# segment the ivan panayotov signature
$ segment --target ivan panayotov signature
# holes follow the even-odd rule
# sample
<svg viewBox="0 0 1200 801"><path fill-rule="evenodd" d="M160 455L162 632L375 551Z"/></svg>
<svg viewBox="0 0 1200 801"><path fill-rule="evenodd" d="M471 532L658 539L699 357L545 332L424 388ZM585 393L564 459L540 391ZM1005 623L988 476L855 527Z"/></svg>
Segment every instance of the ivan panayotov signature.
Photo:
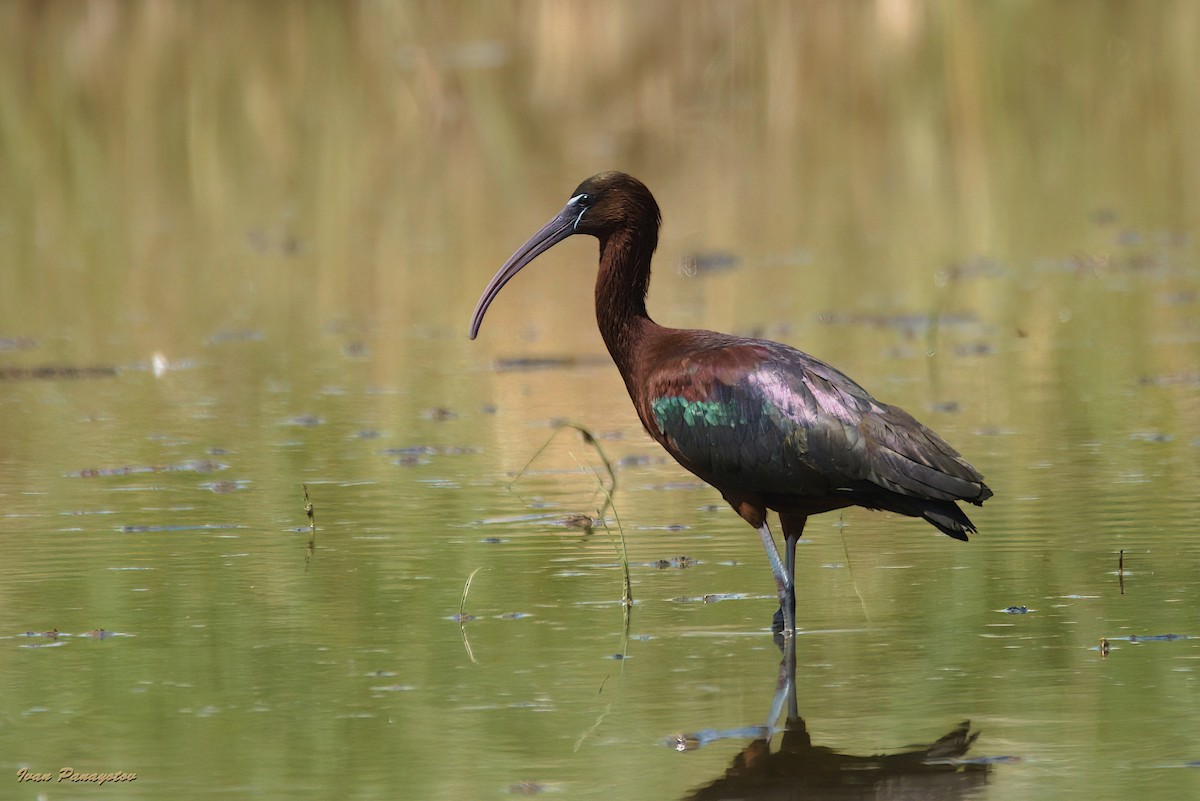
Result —
<svg viewBox="0 0 1200 801"><path fill-rule="evenodd" d="M71 767L63 767L58 770L57 774L36 772L25 768L20 768L17 772L17 782L35 782L39 783L56 782L89 783L99 785L110 783L130 782L137 780L137 773L121 771L105 772L90 772L78 771Z"/></svg>

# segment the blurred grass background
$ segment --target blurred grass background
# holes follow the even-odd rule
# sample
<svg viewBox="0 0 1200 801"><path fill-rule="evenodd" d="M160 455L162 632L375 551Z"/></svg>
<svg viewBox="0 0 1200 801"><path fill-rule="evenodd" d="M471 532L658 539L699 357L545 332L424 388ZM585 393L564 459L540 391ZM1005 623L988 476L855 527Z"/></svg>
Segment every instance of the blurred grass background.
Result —
<svg viewBox="0 0 1200 801"><path fill-rule="evenodd" d="M1197 215L1200 7L1193 3L761 3L189 3L5 3L0 13L0 234L6 268L0 278L4 319L11 330L36 330L43 320L85 326L124 315L168 338L174 321L254 319L311 308L319 319L366 313L422 324L450 304L460 308L489 271L583 176L615 166L642 176L659 195L666 214L665 250L727 246L746 258L784 257L802 246L816 261L796 288L834 307L850 304L867 287L903 306L929 306L930 284L915 279L973 253L1012 264L1105 253L1113 244L1090 215L1112 213L1124 226L1179 231ZM755 289L739 294L729 322L780 315ZM972 304L1014 303L994 292Z"/></svg>

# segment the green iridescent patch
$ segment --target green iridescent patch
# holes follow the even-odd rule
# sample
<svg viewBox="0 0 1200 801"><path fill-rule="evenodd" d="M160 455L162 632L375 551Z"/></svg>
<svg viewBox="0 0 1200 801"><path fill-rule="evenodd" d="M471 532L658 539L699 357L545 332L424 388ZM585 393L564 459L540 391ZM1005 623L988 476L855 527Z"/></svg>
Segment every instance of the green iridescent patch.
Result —
<svg viewBox="0 0 1200 801"><path fill-rule="evenodd" d="M743 410L736 401L689 401L681 397L662 397L652 401L652 409L656 420L661 428L666 428L670 423L681 420L687 426L703 425L732 427L749 423Z"/></svg>

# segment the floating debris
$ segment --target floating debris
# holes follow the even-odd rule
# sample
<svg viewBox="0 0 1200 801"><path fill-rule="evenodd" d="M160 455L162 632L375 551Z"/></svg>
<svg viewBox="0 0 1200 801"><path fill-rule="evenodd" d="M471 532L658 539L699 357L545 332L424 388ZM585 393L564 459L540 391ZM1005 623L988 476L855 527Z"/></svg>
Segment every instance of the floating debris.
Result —
<svg viewBox="0 0 1200 801"><path fill-rule="evenodd" d="M596 366L609 363L605 357L589 355L585 356L514 357L497 359L493 364L493 370L498 372L546 370Z"/></svg>
<svg viewBox="0 0 1200 801"><path fill-rule="evenodd" d="M697 562L694 558L687 556L681 556L670 559L661 559L654 562L648 563L648 566L663 570L671 568L684 569L694 566Z"/></svg>
<svg viewBox="0 0 1200 801"><path fill-rule="evenodd" d="M54 629L42 632L27 631L20 635L27 638L39 638L52 640L56 644L64 644L59 638L84 638L101 640L121 636L127 637L132 635L107 630L103 628L99 628L75 635Z"/></svg>
<svg viewBox="0 0 1200 801"><path fill-rule="evenodd" d="M682 603L686 604L701 603L706 604L732 600L743 600L752 597L746 593L713 593L697 597L690 597L684 596L668 599L674 603Z"/></svg>
<svg viewBox="0 0 1200 801"><path fill-rule="evenodd" d="M714 593L702 596L701 601L706 604L715 603L732 600L742 600L751 597L748 593Z"/></svg>
<svg viewBox="0 0 1200 801"><path fill-rule="evenodd" d="M1107 656L1112 649L1112 643L1118 641L1139 644L1149 642L1169 642L1194 639L1191 635L1184 635L1170 633L1161 635L1132 635L1113 637L1102 637L1098 647L1094 649L1099 651L1102 656Z"/></svg>
<svg viewBox="0 0 1200 801"><path fill-rule="evenodd" d="M103 477L114 477L150 473L181 472L208 473L228 469L228 465L210 460L197 459L187 461L172 465L130 465L113 468L87 468L71 473L66 474L66 477L90 478Z"/></svg>
<svg viewBox="0 0 1200 801"><path fill-rule="evenodd" d="M421 413L422 418L438 421L444 421L454 419L458 417L458 413L444 407L437 407L427 410Z"/></svg>
<svg viewBox="0 0 1200 801"><path fill-rule="evenodd" d="M240 528L235 524L198 524L196 525L126 525L117 530L123 533L150 533L204 530L223 530Z"/></svg>
<svg viewBox="0 0 1200 801"><path fill-rule="evenodd" d="M245 480L226 480L215 482L204 482L200 484L200 488L208 490L216 494L226 494L244 489L249 485L249 481Z"/></svg>
<svg viewBox="0 0 1200 801"><path fill-rule="evenodd" d="M438 451L436 447L429 445L419 445L399 448L389 448L380 452L384 455L429 455L436 454Z"/></svg>
<svg viewBox="0 0 1200 801"><path fill-rule="evenodd" d="M435 455L468 455L480 453L481 449L471 446L446 446L419 445L405 447L384 449L380 453L386 456L395 456L394 463L403 466L409 466L427 464L431 461L425 457Z"/></svg>
<svg viewBox="0 0 1200 801"><path fill-rule="evenodd" d="M954 349L954 353L959 356L984 356L991 355L996 352L995 346L986 342L975 342L956 345Z"/></svg>
<svg viewBox="0 0 1200 801"><path fill-rule="evenodd" d="M1164 443L1174 441L1174 435L1157 432L1137 432L1130 435L1131 440L1155 443Z"/></svg>
<svg viewBox="0 0 1200 801"><path fill-rule="evenodd" d="M44 365L33 367L6 367L0 368L0 380L70 380L115 377L118 373L118 368L114 366L89 366L85 367Z"/></svg>
<svg viewBox="0 0 1200 801"><path fill-rule="evenodd" d="M184 472L207 473L228 469L228 465L210 460L204 459L194 459L185 461L174 465L170 465L160 470L163 472Z"/></svg>
<svg viewBox="0 0 1200 801"><path fill-rule="evenodd" d="M23 636L28 637L43 637L52 639L56 639L61 633L55 628L49 631L39 632L29 631L25 632Z"/></svg>
<svg viewBox="0 0 1200 801"><path fill-rule="evenodd" d="M1022 605L1023 606L1011 606L1001 610L998 610L1003 613L1011 615L1024 615L1037 610L1031 610L1027 607Z"/></svg>
<svg viewBox="0 0 1200 801"><path fill-rule="evenodd" d="M559 524L571 528L579 529L588 532L592 531L596 520L590 516L585 514L570 514L559 521Z"/></svg>
<svg viewBox="0 0 1200 801"><path fill-rule="evenodd" d="M1104 638L1110 641L1125 641L1130 643L1153 642L1167 642L1192 639L1192 635L1184 635L1169 633L1160 635L1131 635L1119 637L1110 637Z"/></svg>
<svg viewBox="0 0 1200 801"><path fill-rule="evenodd" d="M530 796L557 789L557 786L531 780L525 780L511 785L507 788L507 792L513 794L526 796Z"/></svg>

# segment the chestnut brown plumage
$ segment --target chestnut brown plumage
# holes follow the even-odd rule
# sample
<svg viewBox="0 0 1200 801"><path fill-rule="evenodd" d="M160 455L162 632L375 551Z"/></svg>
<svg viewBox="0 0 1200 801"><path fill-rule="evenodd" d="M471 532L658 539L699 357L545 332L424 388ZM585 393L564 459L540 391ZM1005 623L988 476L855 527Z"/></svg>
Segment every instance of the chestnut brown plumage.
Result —
<svg viewBox="0 0 1200 801"><path fill-rule="evenodd" d="M645 301L661 218L655 198L639 180L619 172L607 172L588 178L574 192L564 208L511 256L486 287L471 318L470 337L475 338L487 309L505 283L536 257L573 234L589 234L599 239L599 265L595 293L596 315L601 335L626 385L644 428L684 467L718 490L739 515L758 531L774 572L785 634L795 629L795 549L809 515L855 505L922 518L954 539L965 540L975 527L955 502L964 501L979 505L993 494L978 472L941 438L900 408L881 403L839 370L784 344L702 330L673 329L658 325L646 314ZM768 508L778 512L785 540L785 559L781 559L765 518Z"/></svg>

